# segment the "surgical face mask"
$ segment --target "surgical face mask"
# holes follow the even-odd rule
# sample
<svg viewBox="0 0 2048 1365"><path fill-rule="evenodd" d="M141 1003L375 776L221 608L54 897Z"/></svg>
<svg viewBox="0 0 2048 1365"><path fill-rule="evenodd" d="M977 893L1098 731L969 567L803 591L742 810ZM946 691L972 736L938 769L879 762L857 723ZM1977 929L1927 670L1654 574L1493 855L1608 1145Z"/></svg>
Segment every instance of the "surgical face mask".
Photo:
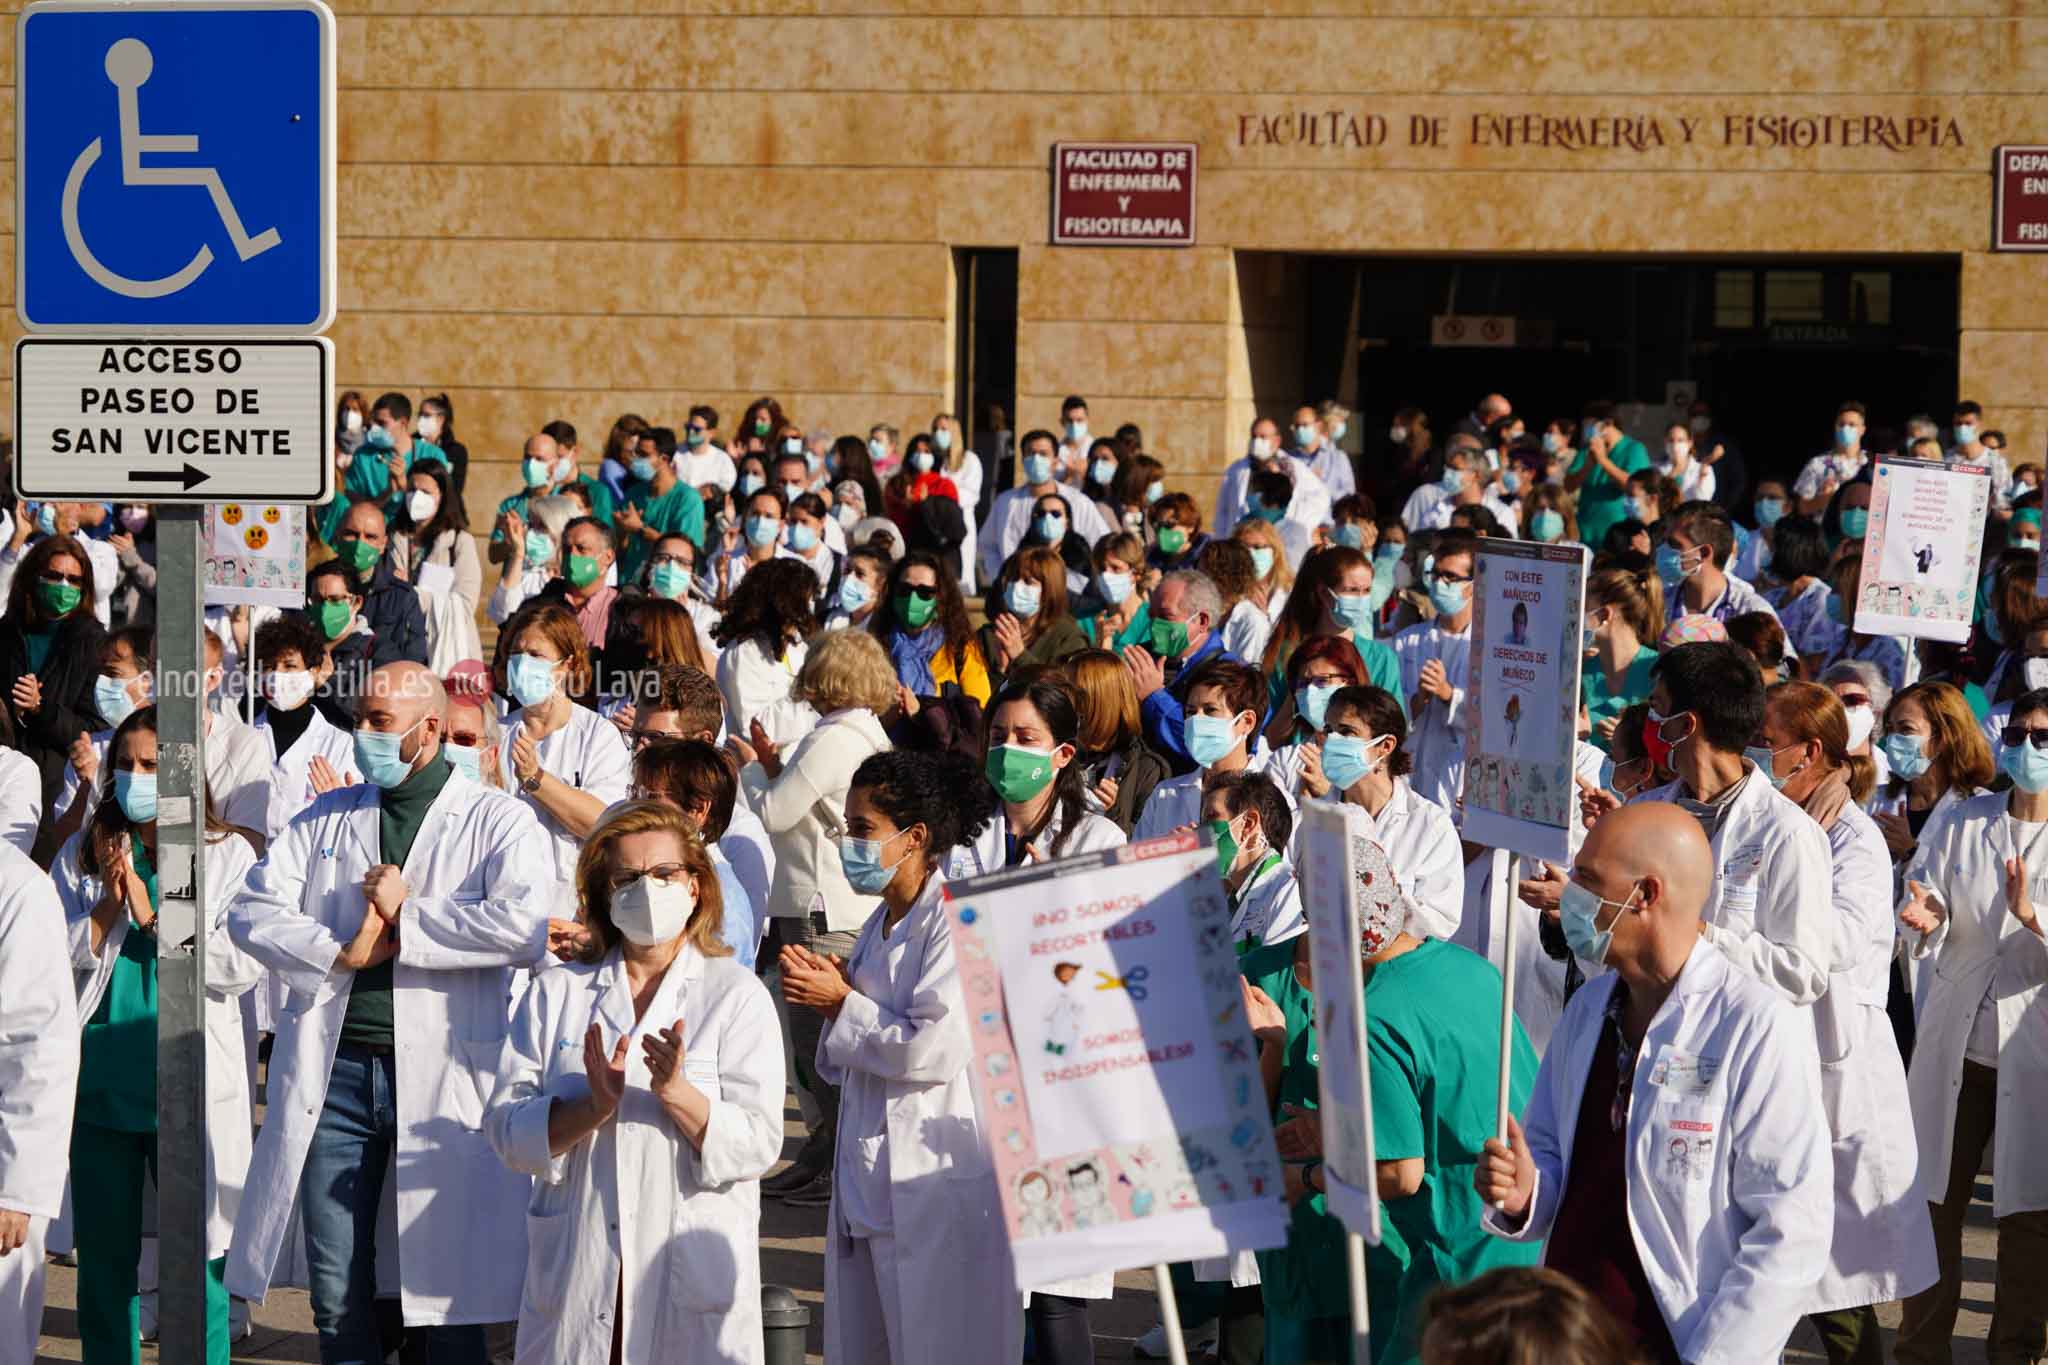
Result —
<svg viewBox="0 0 2048 1365"><path fill-rule="evenodd" d="M894 599L897 614L904 624L914 630L922 630L933 618L937 609L936 597L926 598L913 593L901 592Z"/></svg>
<svg viewBox="0 0 2048 1365"><path fill-rule="evenodd" d="M881 861L887 845L902 833L883 840L873 840L842 836L840 840L840 856L842 871L853 890L862 895L880 895L893 879L897 869L913 850L907 850L893 862L885 864Z"/></svg>
<svg viewBox="0 0 2048 1365"><path fill-rule="evenodd" d="M1347 523L1334 528L1333 539L1337 545L1362 550L1364 545L1363 527L1356 523Z"/></svg>
<svg viewBox="0 0 2048 1365"><path fill-rule="evenodd" d="M1633 902L1636 892L1632 889L1628 900L1619 902L1606 900L1575 881L1568 881L1560 896L1560 926L1568 945L1581 962L1597 969L1604 966L1611 947L1614 924ZM1619 905L1621 909L1605 931L1598 927L1598 918L1602 907L1609 904Z"/></svg>
<svg viewBox="0 0 2048 1365"><path fill-rule="evenodd" d="M849 574L842 579L838 595L838 604L841 610L851 616L866 608L874 599L873 591L863 580Z"/></svg>
<svg viewBox="0 0 2048 1365"><path fill-rule="evenodd" d="M371 425L365 434L364 444L372 450L379 452L389 452L395 448L394 441L388 430L380 424Z"/></svg>
<svg viewBox="0 0 2048 1365"><path fill-rule="evenodd" d="M868 443L868 447L871 461L878 463L885 461L888 453L887 443L881 437L871 437Z"/></svg>
<svg viewBox="0 0 2048 1365"><path fill-rule="evenodd" d="M379 787L388 789L400 785L410 775L411 765L401 756L405 739L427 721L423 718L403 732L389 733L358 729L354 733L354 750L357 767L367 780Z"/></svg>
<svg viewBox="0 0 2048 1365"><path fill-rule="evenodd" d="M1521 488L1522 477L1519 470L1511 468L1503 471L1500 480L1503 491L1510 495L1517 493Z"/></svg>
<svg viewBox="0 0 2048 1365"><path fill-rule="evenodd" d="M1667 588L1676 587L1705 563L1705 553L1697 549L1683 552L1665 543L1657 547L1655 554L1656 570Z"/></svg>
<svg viewBox="0 0 2048 1365"><path fill-rule="evenodd" d="M1795 777L1809 765L1810 760L1802 761L1791 773L1780 776L1774 769L1776 754L1783 750L1774 750L1767 746L1754 745L1745 747L1744 754L1768 780L1774 789L1781 790L1788 781ZM1787 748L1803 748L1803 745L1794 745Z"/></svg>
<svg viewBox="0 0 2048 1365"><path fill-rule="evenodd" d="M740 474L736 482L736 492L742 497L748 497L765 487L765 478L758 474L751 472Z"/></svg>
<svg viewBox="0 0 2048 1365"><path fill-rule="evenodd" d="M800 553L807 553L818 545L819 538L816 529L804 522L791 522L788 531L788 540L791 549Z"/></svg>
<svg viewBox="0 0 2048 1365"><path fill-rule="evenodd" d="M1390 442L1398 444L1406 441L1408 437L1408 430L1404 425L1396 424L1389 427L1388 437Z"/></svg>
<svg viewBox="0 0 2048 1365"><path fill-rule="evenodd" d="M431 521L438 507L439 500L434 494L424 491L413 491L407 498L407 512L415 526L423 526Z"/></svg>
<svg viewBox="0 0 2048 1365"><path fill-rule="evenodd" d="M1087 441L1089 435L1089 429L1086 421L1077 419L1068 421L1065 428L1069 442L1077 444Z"/></svg>
<svg viewBox="0 0 2048 1365"><path fill-rule="evenodd" d="M686 430L685 437L685 444L692 449L705 445L708 440L708 431Z"/></svg>
<svg viewBox="0 0 2048 1365"><path fill-rule="evenodd" d="M304 704L314 691L314 680L310 672L299 670L286 671L273 671L265 676L263 690L271 706L282 711L293 710Z"/></svg>
<svg viewBox="0 0 2048 1365"><path fill-rule="evenodd" d="M1372 598L1369 594L1333 594L1330 608L1333 619L1348 630L1370 632L1373 624Z"/></svg>
<svg viewBox="0 0 2048 1365"><path fill-rule="evenodd" d="M1297 715L1313 729L1319 732L1323 729L1329 700L1345 685L1341 683L1309 683L1296 687L1294 694Z"/></svg>
<svg viewBox="0 0 2048 1365"><path fill-rule="evenodd" d="M1587 419L1582 422L1581 435L1583 441L1590 443L1600 434L1601 424L1597 419Z"/></svg>
<svg viewBox="0 0 2048 1365"><path fill-rule="evenodd" d="M2035 748L2030 740L2017 745L2002 748L1999 758L1999 769L2012 778L2015 785L2030 794L2048 790L2048 752Z"/></svg>
<svg viewBox="0 0 2048 1365"><path fill-rule="evenodd" d="M1242 741L1236 732L1234 718L1189 713L1184 722L1184 740L1190 756L1198 766L1207 769L1237 748Z"/></svg>
<svg viewBox="0 0 2048 1365"><path fill-rule="evenodd" d="M1015 745L998 745L989 749L983 771L1003 801L1015 805L1031 800L1052 783L1057 773L1053 750L1037 750Z"/></svg>
<svg viewBox="0 0 2048 1365"><path fill-rule="evenodd" d="M382 550L364 538L343 539L339 547L340 557L359 575L368 574L374 569L382 555Z"/></svg>
<svg viewBox="0 0 2048 1365"><path fill-rule="evenodd" d="M1144 497L1147 504L1155 503L1164 495L1165 489L1162 481L1155 480L1148 483Z"/></svg>
<svg viewBox="0 0 2048 1365"><path fill-rule="evenodd" d="M1541 448L1546 454L1553 455L1561 453L1565 447L1565 441L1562 435L1553 431L1546 431L1541 438Z"/></svg>
<svg viewBox="0 0 2048 1365"><path fill-rule="evenodd" d="M1785 505L1782 499L1774 498L1759 498L1755 504L1755 516L1760 527L1769 528L1781 520L1785 512Z"/></svg>
<svg viewBox="0 0 2048 1365"><path fill-rule="evenodd" d="M686 595L690 578L690 571L678 564L664 562L653 567L650 576L650 585L655 595L668 600L680 600Z"/></svg>
<svg viewBox="0 0 2048 1365"><path fill-rule="evenodd" d="M1848 748L1852 751L1861 748L1875 729L1876 715L1872 707L1866 704L1845 707L1848 729Z"/></svg>
<svg viewBox="0 0 2048 1365"><path fill-rule="evenodd" d="M1867 508L1852 507L1841 509L1839 520L1842 535L1849 540L1863 540L1867 534L1869 515Z"/></svg>
<svg viewBox="0 0 2048 1365"><path fill-rule="evenodd" d="M451 742L442 744L443 759L453 771L473 781L482 782L482 751L480 747L460 745Z"/></svg>
<svg viewBox="0 0 2048 1365"><path fill-rule="evenodd" d="M949 428L936 428L931 433L932 442L939 452L949 452L952 444L953 434Z"/></svg>
<svg viewBox="0 0 2048 1365"><path fill-rule="evenodd" d="M652 459L645 457L635 457L630 463L629 467L633 478L642 482L652 483L656 475L656 465Z"/></svg>
<svg viewBox="0 0 2048 1365"><path fill-rule="evenodd" d="M546 702L557 693L556 671L558 662L535 655L522 653L516 655L509 661L507 675L508 689L522 707L536 706Z"/></svg>
<svg viewBox="0 0 2048 1365"><path fill-rule="evenodd" d="M682 933L695 909L697 897L686 875L670 882L659 880L649 875L644 875L612 893L609 910L613 925L626 940L638 947L649 948L670 943Z"/></svg>
<svg viewBox="0 0 2048 1365"><path fill-rule="evenodd" d="M350 433L360 433L364 424L363 415L359 410L349 409L343 413L343 425L345 430Z"/></svg>
<svg viewBox="0 0 2048 1365"><path fill-rule="evenodd" d="M1045 544L1056 545L1062 541L1066 533L1066 519L1056 514L1042 513L1034 518L1033 525L1034 531L1038 539Z"/></svg>
<svg viewBox="0 0 2048 1365"><path fill-rule="evenodd" d="M138 707L131 690L133 680L102 675L96 678L94 689L95 707L109 728L117 727Z"/></svg>
<svg viewBox="0 0 2048 1365"><path fill-rule="evenodd" d="M572 553L567 556L565 566L565 576L571 585L580 590L589 587L598 581L602 570L596 557Z"/></svg>
<svg viewBox="0 0 2048 1365"><path fill-rule="evenodd" d="M1690 739L1697 731L1697 719L1689 712L1682 712L1669 716L1660 716L1651 710L1644 723L1644 748L1654 770L1670 770L1672 756L1676 747ZM1661 733L1665 724L1681 718L1693 719L1693 727L1676 740L1666 740Z"/></svg>
<svg viewBox="0 0 2048 1365"><path fill-rule="evenodd" d="M1263 581L1270 575L1274 564L1274 550L1267 546L1252 546L1248 549L1252 559L1256 580Z"/></svg>
<svg viewBox="0 0 2048 1365"><path fill-rule="evenodd" d="M1959 446L1973 443L1977 437L1977 428L1973 423L1957 422L1953 429L1955 443Z"/></svg>
<svg viewBox="0 0 2048 1365"><path fill-rule="evenodd" d="M1250 457L1256 461L1270 460L1274 452L1274 443L1270 438L1262 437L1255 437L1250 441L1249 450Z"/></svg>
<svg viewBox="0 0 2048 1365"><path fill-rule="evenodd" d="M1214 839L1219 877L1227 879L1231 874L1243 847L1235 836L1232 827L1232 820L1207 820L1206 825L1212 833Z"/></svg>
<svg viewBox="0 0 2048 1365"><path fill-rule="evenodd" d="M908 458L909 465L915 472L922 473L931 471L935 465L935 456L932 450L923 447L919 447L911 452Z"/></svg>
<svg viewBox="0 0 2048 1365"><path fill-rule="evenodd" d="M1023 476L1028 486L1038 486L1052 482L1053 461L1051 456L1042 453L1032 452L1025 455L1022 461Z"/></svg>
<svg viewBox="0 0 2048 1365"><path fill-rule="evenodd" d="M1329 433L1329 442L1334 445L1341 441L1348 431L1348 422L1339 420L1335 423Z"/></svg>
<svg viewBox="0 0 2048 1365"><path fill-rule="evenodd" d="M1129 598L1134 586L1134 576L1128 573L1112 571L1104 571L1098 575L1098 582L1105 599L1113 606L1120 606Z"/></svg>
<svg viewBox="0 0 2048 1365"><path fill-rule="evenodd" d="M804 454L804 443L800 437L785 437L781 444L783 454L787 456L800 456Z"/></svg>
<svg viewBox="0 0 2048 1365"><path fill-rule="evenodd" d="M2039 551L2040 543L2037 539L2029 538L2019 538L2012 541L2012 548L2019 551L2026 552Z"/></svg>
<svg viewBox="0 0 2048 1365"><path fill-rule="evenodd" d="M552 543L544 534L528 531L524 538L524 558L529 566L538 566L546 563L553 553Z"/></svg>
<svg viewBox="0 0 2048 1365"><path fill-rule="evenodd" d="M1927 753L1925 736L1895 732L1885 736L1879 746L1886 758L1892 773L1896 776L1909 781L1925 774L1931 766L1931 756Z"/></svg>
<svg viewBox="0 0 2048 1365"><path fill-rule="evenodd" d="M1463 611L1468 604L1466 593L1467 585L1447 582L1432 575L1429 588L1430 598L1439 615L1446 617L1454 616Z"/></svg>
<svg viewBox="0 0 2048 1365"><path fill-rule="evenodd" d="M1285 507L1269 506L1260 495L1254 492L1247 496L1246 511L1249 516L1262 520L1270 524L1276 524L1284 517Z"/></svg>
<svg viewBox="0 0 2048 1365"><path fill-rule="evenodd" d="M56 534L56 518L54 504L44 503L38 506L35 519L37 528L41 534L48 536Z"/></svg>
<svg viewBox="0 0 2048 1365"><path fill-rule="evenodd" d="M544 486L549 480L549 468L546 462L537 458L528 457L521 460L521 477L525 486L529 488Z"/></svg>
<svg viewBox="0 0 2048 1365"><path fill-rule="evenodd" d="M1014 579L1006 589L1004 600L1011 613L1020 618L1029 619L1039 612L1042 600L1042 590L1037 583Z"/></svg>
<svg viewBox="0 0 2048 1365"><path fill-rule="evenodd" d="M843 530L851 531L861 519L861 512L850 503L840 502L834 507L834 517Z"/></svg>
<svg viewBox="0 0 2048 1365"><path fill-rule="evenodd" d="M1157 544L1160 551L1169 556L1176 556L1186 551L1188 540L1188 532L1185 528L1174 526L1161 526L1157 533Z"/></svg>
<svg viewBox="0 0 2048 1365"><path fill-rule="evenodd" d="M1116 475L1117 463L1109 457L1098 457L1090 463L1090 478L1098 485L1107 486Z"/></svg>
<svg viewBox="0 0 2048 1365"><path fill-rule="evenodd" d="M417 434L422 440L433 441L437 439L442 429L442 419L438 414L422 413L419 417L417 425Z"/></svg>
<svg viewBox="0 0 2048 1365"><path fill-rule="evenodd" d="M554 462L550 471L553 480L557 482L566 482L570 478L574 468L574 460L570 455L562 454Z"/></svg>
<svg viewBox="0 0 2048 1365"><path fill-rule="evenodd" d="M1323 738L1321 759L1323 771L1335 790L1342 792L1347 791L1378 768L1380 760L1372 756L1371 751L1385 736L1376 736L1370 740L1348 735L1332 734Z"/></svg>
<svg viewBox="0 0 2048 1365"><path fill-rule="evenodd" d="M759 515L748 515L744 521L745 534L749 542L758 548L773 545L780 533L780 522L778 518Z"/></svg>
<svg viewBox="0 0 2048 1365"><path fill-rule="evenodd" d="M1674 464L1688 458L1691 453L1690 442L1672 440L1665 443L1664 452L1668 461Z"/></svg>
<svg viewBox="0 0 2048 1365"><path fill-rule="evenodd" d="M1447 466L1444 471L1439 481L1439 486L1442 492L1449 495L1454 495L1462 490L1464 479L1464 471L1452 466Z"/></svg>
<svg viewBox="0 0 2048 1365"><path fill-rule="evenodd" d="M1318 434L1314 425L1297 425L1294 429L1294 435L1297 447L1302 450L1314 450L1319 444Z"/></svg>
<svg viewBox="0 0 2048 1365"><path fill-rule="evenodd" d="M1150 647L1155 656L1161 659L1178 658L1187 651L1190 641L1187 623L1156 618L1151 622Z"/></svg>
<svg viewBox="0 0 2048 1365"><path fill-rule="evenodd" d="M2025 687L2030 690L2048 687L2048 657L2028 657L2021 661L2021 674Z"/></svg>
<svg viewBox="0 0 2048 1365"><path fill-rule="evenodd" d="M150 514L146 508L128 507L122 509L119 514L121 523L125 531L132 535L141 533L148 526Z"/></svg>
<svg viewBox="0 0 2048 1365"><path fill-rule="evenodd" d="M1840 424L1835 430L1835 440L1838 448L1844 450L1852 448L1859 440L1863 430L1859 426L1848 424Z"/></svg>
<svg viewBox="0 0 2048 1365"><path fill-rule="evenodd" d="M124 816L133 824L148 824L156 820L158 809L157 773L116 769L113 775L114 794L118 805Z"/></svg>
<svg viewBox="0 0 2048 1365"><path fill-rule="evenodd" d="M1536 541L1548 543L1560 541L1564 533L1564 521L1560 512L1547 508L1543 508L1536 511L1531 519L1531 533Z"/></svg>
<svg viewBox="0 0 2048 1365"><path fill-rule="evenodd" d="M805 484L799 482L784 482L781 487L786 502L792 503L806 492Z"/></svg>

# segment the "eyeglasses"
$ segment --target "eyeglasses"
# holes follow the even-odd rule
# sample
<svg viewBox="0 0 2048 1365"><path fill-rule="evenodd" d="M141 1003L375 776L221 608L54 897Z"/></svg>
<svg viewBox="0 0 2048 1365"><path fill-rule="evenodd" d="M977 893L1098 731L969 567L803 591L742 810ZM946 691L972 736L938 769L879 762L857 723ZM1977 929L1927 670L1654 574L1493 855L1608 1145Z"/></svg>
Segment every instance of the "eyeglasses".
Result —
<svg viewBox="0 0 2048 1365"><path fill-rule="evenodd" d="M2048 750L2048 727L2036 728L2029 728L2017 726L2007 726L2000 731L2000 739L2006 748L2017 748L2024 742L2031 742L2034 748L2041 750Z"/></svg>
<svg viewBox="0 0 2048 1365"><path fill-rule="evenodd" d="M654 555L651 559L651 564L655 566L669 565L682 568L686 571L694 571L694 562L687 557L671 553Z"/></svg>
<svg viewBox="0 0 2048 1365"><path fill-rule="evenodd" d="M609 889L615 893L624 889L643 877L648 877L661 882L677 882L688 875L688 869L683 863L667 863L646 868L622 869L612 874L608 880Z"/></svg>
<svg viewBox="0 0 2048 1365"><path fill-rule="evenodd" d="M1432 576L1439 582L1456 585L1473 583L1473 576L1468 574L1463 575L1437 569Z"/></svg>
<svg viewBox="0 0 2048 1365"><path fill-rule="evenodd" d="M897 591L899 596L911 596L923 601L930 601L935 599L938 594L938 589L936 585L924 585L902 584Z"/></svg>
<svg viewBox="0 0 2048 1365"><path fill-rule="evenodd" d="M65 573L51 569L43 572L40 580L47 583L60 583L83 588L86 580L82 575Z"/></svg>

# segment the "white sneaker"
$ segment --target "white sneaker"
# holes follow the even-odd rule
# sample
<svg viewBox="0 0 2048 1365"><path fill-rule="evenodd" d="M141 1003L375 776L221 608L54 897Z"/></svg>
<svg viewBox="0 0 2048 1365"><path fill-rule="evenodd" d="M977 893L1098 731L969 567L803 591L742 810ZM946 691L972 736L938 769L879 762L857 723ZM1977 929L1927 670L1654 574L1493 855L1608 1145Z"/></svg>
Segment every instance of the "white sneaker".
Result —
<svg viewBox="0 0 2048 1365"><path fill-rule="evenodd" d="M1133 1358L1154 1359L1170 1359L1165 1334L1165 1326L1163 1322L1155 1325L1133 1342L1132 1352ZM1214 1320L1184 1331L1184 1343L1188 1353L1213 1350L1219 1335L1219 1325Z"/></svg>

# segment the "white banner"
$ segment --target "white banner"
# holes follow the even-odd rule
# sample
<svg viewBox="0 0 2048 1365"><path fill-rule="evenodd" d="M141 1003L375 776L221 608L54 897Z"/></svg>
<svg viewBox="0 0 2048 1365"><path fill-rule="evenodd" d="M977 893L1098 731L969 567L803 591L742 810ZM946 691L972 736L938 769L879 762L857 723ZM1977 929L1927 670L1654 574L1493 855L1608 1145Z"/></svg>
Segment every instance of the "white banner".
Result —
<svg viewBox="0 0 2048 1365"><path fill-rule="evenodd" d="M205 539L207 553L204 602L208 605L263 605L294 609L304 607L307 551L307 515L304 506L270 503L227 503L208 506Z"/></svg>
<svg viewBox="0 0 2048 1365"><path fill-rule="evenodd" d="M1855 633L1873 636L1905 636L1959 642L1969 639L1974 613L1984 527L1991 495L1988 467L1888 457L1876 462L1859 591L1853 618Z"/></svg>
<svg viewBox="0 0 2048 1365"><path fill-rule="evenodd" d="M1212 847L1186 833L1102 853L1031 865L950 884L947 896L975 1048L975 1096L990 1145L1021 1287L1093 1273L1283 1246L1288 1216L1256 1049L1245 1020L1229 917Z"/></svg>

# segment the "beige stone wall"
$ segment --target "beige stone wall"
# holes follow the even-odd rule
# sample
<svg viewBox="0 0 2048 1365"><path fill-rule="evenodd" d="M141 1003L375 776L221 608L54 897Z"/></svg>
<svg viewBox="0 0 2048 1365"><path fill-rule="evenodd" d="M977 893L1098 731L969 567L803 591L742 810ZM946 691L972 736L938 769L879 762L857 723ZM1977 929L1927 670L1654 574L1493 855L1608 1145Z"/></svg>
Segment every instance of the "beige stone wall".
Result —
<svg viewBox="0 0 2048 1365"><path fill-rule="evenodd" d="M678 423L689 401L710 401L731 418L757 393L774 392L806 423L919 425L952 402L952 246L1020 247L1019 427L1052 423L1060 395L1078 389L1096 402L1097 426L1136 419L1173 465L1201 483L1239 450L1251 412L1292 404L1289 360L1271 343L1300 301L1286 266L1235 252L1941 253L1963 257L1961 384L2030 455L2048 438L2048 263L1987 254L1994 145L2048 137L2048 12L2025 0L1439 0L998 0L611 0L598 15L578 0L341 0L341 314L333 330L344 387L452 392L473 458L473 511L508 486L520 438L549 417L568 417L595 442L623 409ZM1196 249L1076 250L1046 246L1049 146L1059 139L1194 139L1201 155ZM1856 119L1855 145L1767 146L1748 118ZM1637 130L1594 146L1502 145L1552 120L1607 117ZM1895 147L1865 130L1864 119L1924 120L1948 134ZM12 123L12 24L0 33L0 109ZM0 289L12 296L12 210L0 248ZM13 138L0 133L1 173L11 203Z"/></svg>

